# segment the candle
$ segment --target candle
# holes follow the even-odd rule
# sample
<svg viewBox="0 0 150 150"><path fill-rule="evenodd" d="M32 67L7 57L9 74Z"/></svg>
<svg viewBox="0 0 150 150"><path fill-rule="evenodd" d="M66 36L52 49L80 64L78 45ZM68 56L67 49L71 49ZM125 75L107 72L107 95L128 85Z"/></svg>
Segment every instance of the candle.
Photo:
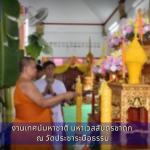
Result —
<svg viewBox="0 0 150 150"><path fill-rule="evenodd" d="M138 17L137 17L135 22L134 29L134 38L137 38L138 30Z"/></svg>
<svg viewBox="0 0 150 150"><path fill-rule="evenodd" d="M143 41L143 34L142 21L142 10L140 8L138 11L138 19L139 23L140 35L141 41Z"/></svg>
<svg viewBox="0 0 150 150"><path fill-rule="evenodd" d="M102 55L103 56L105 56L106 46L106 38L103 44Z"/></svg>
<svg viewBox="0 0 150 150"><path fill-rule="evenodd" d="M122 42L122 49L121 47L122 51L122 73L124 79L125 77L125 43L123 39Z"/></svg>
<svg viewBox="0 0 150 150"><path fill-rule="evenodd" d="M111 102L112 104L112 92L110 88L109 87L106 82L104 82L102 83L101 96L101 103L100 107L101 113L101 126L108 126L108 124L111 128L112 116L112 107ZM111 150L111 145L109 145L104 141L102 141L100 146L101 148L101 150ZM102 131L101 134L101 136L108 136L110 138L109 142L111 142L111 131Z"/></svg>
<svg viewBox="0 0 150 150"><path fill-rule="evenodd" d="M112 105L111 107L112 92L110 88L109 87L105 81L102 86L101 97L101 103L100 107L101 113L101 123L110 123L112 121L111 117Z"/></svg>
<svg viewBox="0 0 150 150"><path fill-rule="evenodd" d="M77 123L81 123L82 121L82 96L80 95L81 96L77 96L75 100L76 100L76 121ZM80 76L78 76L76 86L76 92L81 93L82 93L82 86Z"/></svg>
<svg viewBox="0 0 150 150"><path fill-rule="evenodd" d="M94 108L95 104L95 98L94 89L92 92L92 114L94 117L95 111L95 106Z"/></svg>

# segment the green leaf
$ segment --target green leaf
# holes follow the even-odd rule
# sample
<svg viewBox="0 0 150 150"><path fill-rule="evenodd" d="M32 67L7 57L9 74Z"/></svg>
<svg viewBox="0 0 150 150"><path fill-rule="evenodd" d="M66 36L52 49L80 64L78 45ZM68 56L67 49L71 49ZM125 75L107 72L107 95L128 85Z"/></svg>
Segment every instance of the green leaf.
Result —
<svg viewBox="0 0 150 150"><path fill-rule="evenodd" d="M47 45L42 49L42 53L43 52L46 54L52 54L50 55L54 54L51 52L53 52L51 47L48 45Z"/></svg>
<svg viewBox="0 0 150 150"><path fill-rule="evenodd" d="M18 17L20 12L20 6L18 0L0 0L1 6L1 14L0 33L0 87L5 87L14 86L17 79L19 75L19 63L20 59L24 56L24 51L18 50L19 45L19 41L17 38L17 40L14 38L18 37L19 33L18 29L18 25L16 21L11 20L8 16ZM6 44L8 41L8 46L4 46L5 42Z"/></svg>
<svg viewBox="0 0 150 150"><path fill-rule="evenodd" d="M47 54L52 54L52 49L43 38L41 35L35 32L34 33L28 36L29 43L26 47L27 55L29 55L36 60L39 55L40 55L41 51L42 51Z"/></svg>
<svg viewBox="0 0 150 150"><path fill-rule="evenodd" d="M52 49L43 38L44 37L39 37L38 42L39 45L42 46L43 46L42 52L44 52L46 54L52 54Z"/></svg>
<svg viewBox="0 0 150 150"><path fill-rule="evenodd" d="M38 37L35 35L29 35L28 39L29 43L33 43L38 41Z"/></svg>
<svg viewBox="0 0 150 150"><path fill-rule="evenodd" d="M18 18L20 13L20 6L18 0L0 0L1 6L1 11L6 14L14 17Z"/></svg>
<svg viewBox="0 0 150 150"><path fill-rule="evenodd" d="M2 103L2 106L5 107L6 107L6 103L4 103L4 102L1 95L0 96L0 103ZM0 113L2 111L0 107Z"/></svg>
<svg viewBox="0 0 150 150"><path fill-rule="evenodd" d="M39 38L40 37L42 36L38 33L36 32L35 32L29 36L35 36Z"/></svg>
<svg viewBox="0 0 150 150"><path fill-rule="evenodd" d="M25 47L26 49L27 55L29 55L36 60L36 58L40 55L42 48L43 47L39 46L40 45L36 42L32 43Z"/></svg>
<svg viewBox="0 0 150 150"><path fill-rule="evenodd" d="M4 66L5 68L4 63L4 59L5 53L4 44L6 37L5 39L6 35L5 37L4 26L4 18L3 20L4 16L2 12L1 14L1 18L0 29L0 86L1 88L4 84L4 79L3 81L4 77L4 72L3 74L4 70Z"/></svg>
<svg viewBox="0 0 150 150"><path fill-rule="evenodd" d="M18 27L18 23L17 22L12 20L10 18L9 19L7 15L5 18L6 22L5 20L5 26L6 34L10 36L11 37L17 37L18 39L19 34Z"/></svg>
<svg viewBox="0 0 150 150"><path fill-rule="evenodd" d="M38 39L38 43L40 46L44 46L48 45L47 42L42 38L44 37L39 37Z"/></svg>
<svg viewBox="0 0 150 150"><path fill-rule="evenodd" d="M19 47L19 40L17 40L13 39L8 36L7 35L8 43L8 44L10 47L15 49Z"/></svg>
<svg viewBox="0 0 150 150"><path fill-rule="evenodd" d="M20 59L24 56L24 51L20 50L15 50L6 46L4 46L4 50L5 52L3 57L4 57L3 61L0 61L0 87L7 87L14 86L19 75L19 63ZM3 66L3 70L2 71L1 66ZM1 59L1 54L0 57Z"/></svg>

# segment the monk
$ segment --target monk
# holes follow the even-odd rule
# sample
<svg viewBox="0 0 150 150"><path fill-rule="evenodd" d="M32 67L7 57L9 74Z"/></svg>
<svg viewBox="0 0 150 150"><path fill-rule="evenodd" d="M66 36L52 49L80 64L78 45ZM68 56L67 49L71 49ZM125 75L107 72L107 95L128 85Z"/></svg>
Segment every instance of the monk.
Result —
<svg viewBox="0 0 150 150"><path fill-rule="evenodd" d="M18 123L25 123L23 124L30 123L40 123L39 125L42 123L51 123L53 122L52 117L52 112L49 108L64 100L68 100L72 99L78 95L80 95L78 93L74 92L68 92L52 97L48 98L44 98L43 96L36 87L32 81L36 76L36 71L37 73L35 61L32 58L28 57L23 57L20 61L19 67L20 71L20 75L17 81L15 90L14 95L14 104L16 111L16 117L14 121L13 126L14 126ZM30 141L32 140L32 131L30 132L20 132L25 134L21 134L18 136L17 132L13 131L12 130L11 141L12 141L11 150L53 150L53 147L51 143L45 144L33 144L35 145L26 143L22 145L18 142L25 142L25 140ZM33 133L36 134L36 133L37 132ZM13 144L16 143L18 144Z"/></svg>

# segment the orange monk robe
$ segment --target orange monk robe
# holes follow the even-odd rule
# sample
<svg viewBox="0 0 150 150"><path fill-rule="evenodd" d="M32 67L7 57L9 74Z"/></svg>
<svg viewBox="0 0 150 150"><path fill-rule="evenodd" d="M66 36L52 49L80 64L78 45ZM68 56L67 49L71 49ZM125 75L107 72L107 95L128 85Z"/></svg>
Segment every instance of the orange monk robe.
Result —
<svg viewBox="0 0 150 150"><path fill-rule="evenodd" d="M14 94L14 103L16 111L16 117L14 121L13 125L20 123L25 124L30 123L28 124L34 123L38 123L38 125L42 124L43 123L51 123L53 122L52 117L52 111L48 108L44 109L40 107L37 105L24 94L20 89L17 82ZM18 140L26 140L26 139L30 141L30 138L32 141L32 135L27 133L27 135L19 136L18 138L17 133L15 136L15 132L12 131L11 140L12 141L11 150L53 150L53 148L52 144L48 143L48 145L36 144L38 145L13 145L13 144L15 140L19 143ZM47 131L47 133L50 134L50 131ZM34 133L37 134L37 133L38 132Z"/></svg>

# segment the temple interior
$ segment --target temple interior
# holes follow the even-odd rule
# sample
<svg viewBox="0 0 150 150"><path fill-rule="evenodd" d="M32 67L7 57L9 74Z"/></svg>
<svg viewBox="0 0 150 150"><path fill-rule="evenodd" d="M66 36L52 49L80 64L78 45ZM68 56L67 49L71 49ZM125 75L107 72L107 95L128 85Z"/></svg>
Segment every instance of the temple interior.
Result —
<svg viewBox="0 0 150 150"><path fill-rule="evenodd" d="M32 57L36 64L44 68L44 64L49 61L55 62L55 71L54 80L59 80L64 86L66 92L70 91L80 93L77 97L61 102L61 112L63 116L64 124L73 123L78 126L86 125L90 130L90 137L97 134L101 137L110 137L109 141L103 140L99 142L82 140L78 143L73 142L62 144L62 149L56 148L53 150L145 150L150 149L150 83L150 0L92 0L79 0L75 1L71 0L64 0L60 1L50 0L6 0L0 0L1 5L0 40L0 127L0 149L7 150L11 150L11 143L7 143L11 138L11 130L6 126L12 124L17 116L18 116L14 102L14 93L17 79L19 76L19 60L23 57ZM83 132L77 131L76 135L82 137ZM53 96L58 96L57 91L58 87L57 88ZM71 133L67 132L63 136L67 136ZM95 125L100 130L93 129ZM102 126L107 128L102 131ZM34 79L33 81L41 79Z"/></svg>

